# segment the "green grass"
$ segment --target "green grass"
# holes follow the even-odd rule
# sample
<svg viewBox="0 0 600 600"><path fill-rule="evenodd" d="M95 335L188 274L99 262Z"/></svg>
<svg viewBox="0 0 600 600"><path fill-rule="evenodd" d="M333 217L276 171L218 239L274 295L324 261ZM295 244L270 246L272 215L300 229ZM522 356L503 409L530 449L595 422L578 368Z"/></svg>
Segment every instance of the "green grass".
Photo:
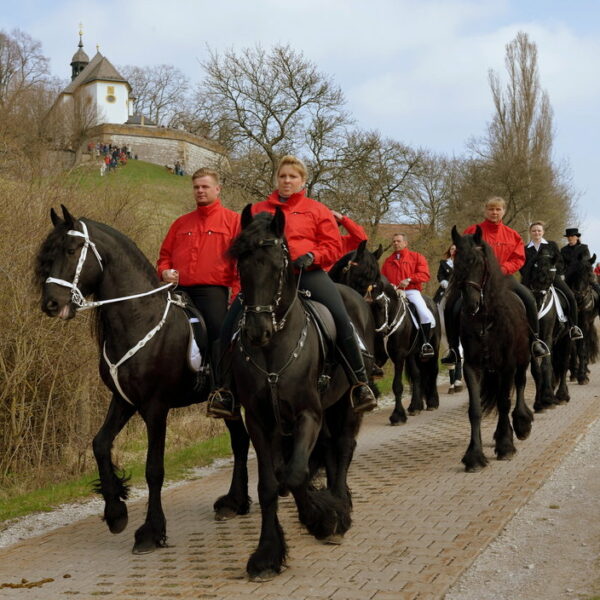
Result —
<svg viewBox="0 0 600 600"><path fill-rule="evenodd" d="M62 504L86 499L92 497L91 482L98 478L95 471L75 479L52 485L48 485L25 494L15 495L2 500L0 507L0 522L37 512L47 512ZM228 434L222 434L208 440L171 452L166 451L165 460L165 472L167 481L177 481L185 478L193 468L209 465L214 459L227 456L231 453ZM142 460L126 466L126 473L131 476L130 485L145 485L144 472L146 463Z"/></svg>

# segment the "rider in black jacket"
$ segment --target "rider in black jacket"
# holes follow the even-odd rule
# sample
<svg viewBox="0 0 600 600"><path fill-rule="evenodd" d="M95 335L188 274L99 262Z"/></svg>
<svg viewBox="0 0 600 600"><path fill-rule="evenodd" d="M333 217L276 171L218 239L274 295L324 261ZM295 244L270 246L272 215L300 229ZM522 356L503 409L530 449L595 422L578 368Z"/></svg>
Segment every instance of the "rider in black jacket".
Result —
<svg viewBox="0 0 600 600"><path fill-rule="evenodd" d="M520 270L523 284L529 286L530 271L537 257L543 254L553 258L556 266L556 274L553 285L566 297L569 307L568 314L571 325L569 332L571 339L575 340L583 338L581 330L578 325L578 313L576 300L573 293L564 280L564 264L562 255L557 245L554 241L548 241L544 239L544 223L540 221L536 221L530 225L529 230L531 241L525 246L525 256L526 260L524 265Z"/></svg>

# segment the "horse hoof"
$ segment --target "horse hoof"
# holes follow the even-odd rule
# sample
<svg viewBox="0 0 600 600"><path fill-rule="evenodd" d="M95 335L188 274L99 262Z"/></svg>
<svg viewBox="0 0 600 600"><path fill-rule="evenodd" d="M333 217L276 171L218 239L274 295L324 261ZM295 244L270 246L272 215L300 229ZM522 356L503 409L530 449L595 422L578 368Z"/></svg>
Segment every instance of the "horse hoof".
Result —
<svg viewBox="0 0 600 600"><path fill-rule="evenodd" d="M136 555L140 555L147 554L154 552L158 547L155 543L150 541L135 543L132 549L132 554Z"/></svg>
<svg viewBox="0 0 600 600"><path fill-rule="evenodd" d="M438 409L440 407L436 406L427 406L426 409L426 411L433 411Z"/></svg>
<svg viewBox="0 0 600 600"><path fill-rule="evenodd" d="M337 545L343 544L342 543L343 539L343 535L339 534L332 534L321 540L324 544Z"/></svg>
<svg viewBox="0 0 600 600"><path fill-rule="evenodd" d="M225 507L221 507L215 511L215 521L224 521L232 519L237 516L237 512L233 509L229 507L223 506Z"/></svg>
<svg viewBox="0 0 600 600"><path fill-rule="evenodd" d="M420 414L421 410L413 410L409 409L408 411L408 415L411 416L416 416Z"/></svg>
<svg viewBox="0 0 600 600"><path fill-rule="evenodd" d="M589 379L587 378L580 380L577 381L578 385L587 385L589 383Z"/></svg>
<svg viewBox="0 0 600 600"><path fill-rule="evenodd" d="M266 570L254 575L250 575L249 578L250 581L260 583L272 581L279 574L274 570Z"/></svg>

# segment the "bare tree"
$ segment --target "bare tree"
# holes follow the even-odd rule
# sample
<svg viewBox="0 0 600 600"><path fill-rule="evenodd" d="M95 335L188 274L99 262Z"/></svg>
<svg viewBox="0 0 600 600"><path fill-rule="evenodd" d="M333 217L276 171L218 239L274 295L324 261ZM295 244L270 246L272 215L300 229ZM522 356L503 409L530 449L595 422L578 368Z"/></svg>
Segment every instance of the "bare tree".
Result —
<svg viewBox="0 0 600 600"><path fill-rule="evenodd" d="M465 172L462 199L467 203L481 203L485 196L491 193L504 196L508 203L506 223L523 231L534 214L536 218L562 220L569 214L572 206L569 187L564 177L564 170L558 169L552 160L553 130L553 114L548 95L540 88L537 60L537 48L526 33L520 32L506 47L505 63L508 76L508 83L503 88L499 75L490 70L489 78L495 112L486 134L482 139L472 141L469 147L473 155Z"/></svg>
<svg viewBox="0 0 600 600"><path fill-rule="evenodd" d="M124 66L120 68L121 73L128 81L136 98L134 106L134 110L159 124L172 126L172 122L183 110L185 106L185 99L189 89L189 79L178 69L171 65L162 64L157 66L147 67Z"/></svg>
<svg viewBox="0 0 600 600"><path fill-rule="evenodd" d="M196 94L195 121L205 128L204 133L224 145L237 158L247 166L249 160L257 160L257 164L249 169L259 178L251 181L252 192L262 197L271 190L278 160L284 154L292 152L303 157L311 165L311 178L308 184L309 193L316 188L329 169L333 168L342 129L349 120L343 108L345 102L342 91L301 54L286 46L275 46L269 52L258 46L238 53L231 50L222 55L212 51L208 61L203 64L206 75ZM246 189L249 181L244 177L236 177L235 168L230 176L240 188Z"/></svg>
<svg viewBox="0 0 600 600"><path fill-rule="evenodd" d="M379 224L394 214L395 210L400 211L415 174L421 162L421 153L391 139L385 139L377 132L354 131L348 135L345 143L339 149L335 175L328 179L327 186L322 189L320 196L328 205L352 216L363 223L368 223L369 234L374 234Z"/></svg>

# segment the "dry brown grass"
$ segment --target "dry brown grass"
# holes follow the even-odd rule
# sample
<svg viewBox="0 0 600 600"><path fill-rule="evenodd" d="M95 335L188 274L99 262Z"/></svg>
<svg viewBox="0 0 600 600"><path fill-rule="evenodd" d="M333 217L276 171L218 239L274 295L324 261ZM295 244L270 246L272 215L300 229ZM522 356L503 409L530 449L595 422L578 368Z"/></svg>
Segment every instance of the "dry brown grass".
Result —
<svg viewBox="0 0 600 600"><path fill-rule="evenodd" d="M0 180L0 271L3 281L0 291L0 424L0 489L26 489L86 472L95 468L91 452L91 440L101 423L108 405L109 394L98 376L98 349L91 335L91 315L85 311L67 323L46 317L39 309L40 291L31 286L33 261L40 244L50 230L49 209L64 203L75 216L84 215L110 224L135 240L148 257L153 261L166 226L157 226L155 213L147 209L152 199L142 190L127 189L115 190L100 189L83 192L63 179L25 184ZM174 411L169 420L169 448L175 448L204 439L222 431L222 426L205 417L200 407ZM145 453L145 433L140 419L134 419L121 435L115 449L117 456L125 462L134 455L138 457Z"/></svg>

